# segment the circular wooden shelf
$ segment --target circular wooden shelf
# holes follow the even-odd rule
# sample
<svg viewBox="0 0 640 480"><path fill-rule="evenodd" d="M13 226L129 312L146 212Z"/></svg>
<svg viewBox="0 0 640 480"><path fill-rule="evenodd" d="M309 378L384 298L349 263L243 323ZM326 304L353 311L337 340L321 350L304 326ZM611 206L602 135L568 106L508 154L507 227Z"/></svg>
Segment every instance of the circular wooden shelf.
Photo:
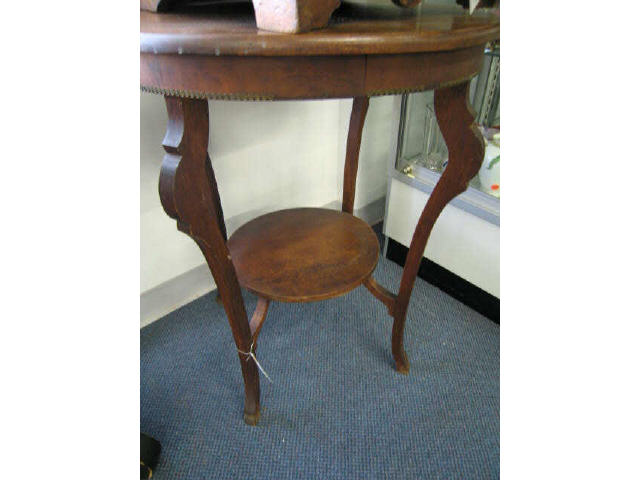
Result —
<svg viewBox="0 0 640 480"><path fill-rule="evenodd" d="M368 224L350 214L333 210L314 208L298 208L273 212L254 219L241 227L228 239L228 246L241 286L264 298L286 302L307 302L332 298L346 293L360 285L373 271L378 261L379 247L377 237Z"/></svg>

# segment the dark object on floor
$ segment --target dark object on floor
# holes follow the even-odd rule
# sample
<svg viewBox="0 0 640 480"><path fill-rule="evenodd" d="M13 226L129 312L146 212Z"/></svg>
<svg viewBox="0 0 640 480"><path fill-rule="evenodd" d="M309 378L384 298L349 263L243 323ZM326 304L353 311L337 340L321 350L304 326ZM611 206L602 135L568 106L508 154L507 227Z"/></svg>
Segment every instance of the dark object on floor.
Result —
<svg viewBox="0 0 640 480"><path fill-rule="evenodd" d="M418 277L430 283L489 319L499 325L500 321L500 300L492 295L423 256L418 272ZM389 237L386 258L403 267L408 253L408 248Z"/></svg>
<svg viewBox="0 0 640 480"><path fill-rule="evenodd" d="M242 413L242 380L238 373L236 346L223 308L215 302L214 291L140 330L141 430L161 441L163 452L152 479L307 479L444 479L487 480L499 478L499 326L427 283L417 279L407 318L405 347L413 362L410 376L399 375L393 369L393 358L388 345L392 321L382 304L373 300L367 290L360 287L341 297L314 303L273 303L260 335L259 361L274 382L263 381L261 387L264 404L261 421L257 427L247 427L237 420ZM399 284L402 268L381 257L374 276L387 287ZM256 297L245 292L244 301L249 312L255 308Z"/></svg>
<svg viewBox="0 0 640 480"><path fill-rule="evenodd" d="M150 436L140 433L140 479L145 480L151 478L153 470L155 469L158 462L161 450L161 446L159 442Z"/></svg>

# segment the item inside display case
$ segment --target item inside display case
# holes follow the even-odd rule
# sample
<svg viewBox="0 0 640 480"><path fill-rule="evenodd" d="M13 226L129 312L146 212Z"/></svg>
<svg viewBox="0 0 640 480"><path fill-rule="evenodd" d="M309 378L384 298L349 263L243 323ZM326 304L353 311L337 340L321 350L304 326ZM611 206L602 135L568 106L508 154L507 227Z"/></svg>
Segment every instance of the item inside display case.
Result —
<svg viewBox="0 0 640 480"><path fill-rule="evenodd" d="M434 91L417 92L403 95L399 139L399 148L396 169L411 179L414 185L422 183L429 186L434 184L446 167L448 158L448 149L438 126L434 106ZM469 186L480 194L499 201L500 195L500 148L499 44L487 46L485 53L485 59L481 72L472 80L470 88L470 101L476 112L476 122L485 140L485 157L479 172L471 181Z"/></svg>
<svg viewBox="0 0 640 480"><path fill-rule="evenodd" d="M498 198L500 197L500 137L499 128L494 128L480 127L485 141L485 153L483 163L477 175L472 181L472 184L475 180L473 187L481 189L484 192Z"/></svg>

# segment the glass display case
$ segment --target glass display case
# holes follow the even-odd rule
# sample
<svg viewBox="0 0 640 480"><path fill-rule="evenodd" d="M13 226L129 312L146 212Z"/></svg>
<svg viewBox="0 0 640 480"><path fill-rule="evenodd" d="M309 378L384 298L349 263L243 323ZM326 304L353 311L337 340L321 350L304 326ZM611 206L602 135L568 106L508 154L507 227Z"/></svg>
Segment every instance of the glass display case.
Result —
<svg viewBox="0 0 640 480"><path fill-rule="evenodd" d="M500 156L499 146L500 104L499 82L500 78L499 59L500 61L499 42L486 46L483 66L479 74L473 78L470 87L470 102L477 114L476 121L485 139L485 158L478 174L470 183L468 190L450 203L499 226L499 212L500 182L499 178ZM402 98L397 156L393 177L430 194L447 164L448 154L447 147L438 126L434 109L434 91L405 94Z"/></svg>

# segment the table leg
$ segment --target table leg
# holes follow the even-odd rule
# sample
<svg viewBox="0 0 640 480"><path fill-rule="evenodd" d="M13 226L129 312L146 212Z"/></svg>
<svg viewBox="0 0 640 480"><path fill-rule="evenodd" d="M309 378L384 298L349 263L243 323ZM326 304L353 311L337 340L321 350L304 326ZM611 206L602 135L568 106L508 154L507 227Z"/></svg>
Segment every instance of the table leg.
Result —
<svg viewBox="0 0 640 480"><path fill-rule="evenodd" d="M348 134L345 160L343 186L343 194L342 211L353 214L354 201L360 146L365 119L369 104L369 97L354 97L353 102Z"/></svg>
<svg viewBox="0 0 640 480"><path fill-rule="evenodd" d="M206 172L212 187L214 205L216 208L216 214L219 227L225 242L228 240L222 207L216 180L213 170L212 163L208 153L207 154L207 162L205 162ZM216 291L216 302L221 305L223 304L219 289Z"/></svg>
<svg viewBox="0 0 640 480"><path fill-rule="evenodd" d="M237 349L242 352L250 352L252 337L237 277L226 242L226 233L215 176L207 153L209 134L208 101L204 99L195 99L165 96L168 115L167 133L162 143L166 152L162 165L159 186L160 197L165 212L177 221L179 230L187 234L197 243L205 257L215 281L229 321ZM255 425L260 417L258 368L253 361L245 361L247 357L238 352L245 386L244 420L247 424Z"/></svg>
<svg viewBox="0 0 640 480"><path fill-rule="evenodd" d="M257 339L263 324L266 318L267 313L270 302L270 300L263 297L258 297L257 305L251 320L250 323L250 329L252 336L252 344L254 347L254 352L257 347Z"/></svg>
<svg viewBox="0 0 640 480"><path fill-rule="evenodd" d="M484 152L484 142L478 128L473 124L474 116L468 101L469 81L456 85L435 90L435 109L436 117L449 151L449 157L447 166L429 198L416 226L404 267L400 286L393 312L392 350L397 370L402 373L409 373L409 361L403 346L403 334L407 309L417 273L431 231L436 220L449 201L466 190L469 182L477 173L482 163Z"/></svg>

